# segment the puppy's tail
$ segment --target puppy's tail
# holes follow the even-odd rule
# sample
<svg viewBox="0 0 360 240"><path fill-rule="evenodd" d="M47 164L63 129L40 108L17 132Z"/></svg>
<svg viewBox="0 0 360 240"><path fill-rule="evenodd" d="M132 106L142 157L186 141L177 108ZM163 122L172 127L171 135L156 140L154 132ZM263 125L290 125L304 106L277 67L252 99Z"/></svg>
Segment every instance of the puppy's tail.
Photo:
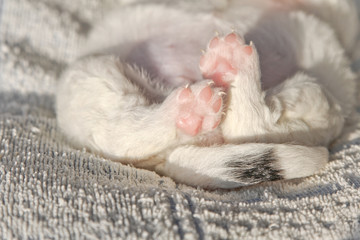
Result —
<svg viewBox="0 0 360 240"><path fill-rule="evenodd" d="M162 169L165 174L180 182L195 186L199 186L207 188L231 188L251 185L262 182L305 177L313 174L325 166L328 160L328 150L323 147L310 147L298 145L280 144L270 144L251 143L239 145L225 145L214 147L197 147L191 146L178 148L172 153Z"/></svg>

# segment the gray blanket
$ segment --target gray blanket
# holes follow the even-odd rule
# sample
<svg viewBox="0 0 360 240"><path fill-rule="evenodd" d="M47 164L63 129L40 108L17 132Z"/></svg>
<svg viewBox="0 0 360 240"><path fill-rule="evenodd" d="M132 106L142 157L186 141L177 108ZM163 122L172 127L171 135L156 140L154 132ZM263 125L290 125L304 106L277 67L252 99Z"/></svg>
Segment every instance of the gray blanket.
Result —
<svg viewBox="0 0 360 240"><path fill-rule="evenodd" d="M155 173L112 162L99 156L69 146L57 129L54 108L54 95L57 78L63 67L74 58L78 44L89 32L92 20L100 17L108 4L117 0L0 0L0 198L0 239L193 239L360 239L360 139L359 129L350 131L346 142L332 148L330 164L318 174L304 179L268 183L227 191L206 191L175 183L171 179L159 176Z"/></svg>

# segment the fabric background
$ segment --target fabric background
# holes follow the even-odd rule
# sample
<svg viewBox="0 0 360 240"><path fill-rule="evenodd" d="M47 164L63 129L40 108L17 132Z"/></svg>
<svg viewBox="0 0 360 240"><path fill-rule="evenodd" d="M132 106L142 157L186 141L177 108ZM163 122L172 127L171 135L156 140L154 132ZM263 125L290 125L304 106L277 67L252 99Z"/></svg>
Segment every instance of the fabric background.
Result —
<svg viewBox="0 0 360 240"><path fill-rule="evenodd" d="M351 140L332 148L331 161L319 174L303 179L268 183L227 191L206 191L175 183L171 179L159 176L155 173L112 162L82 150L77 150L68 145L57 129L54 108L54 95L57 78L64 67L74 58L78 45L91 29L91 22L101 16L109 5L117 0L0 0L0 217L0 239L202 239L360 239L360 134L355 130L349 134ZM359 69L359 61L354 63L354 69Z"/></svg>

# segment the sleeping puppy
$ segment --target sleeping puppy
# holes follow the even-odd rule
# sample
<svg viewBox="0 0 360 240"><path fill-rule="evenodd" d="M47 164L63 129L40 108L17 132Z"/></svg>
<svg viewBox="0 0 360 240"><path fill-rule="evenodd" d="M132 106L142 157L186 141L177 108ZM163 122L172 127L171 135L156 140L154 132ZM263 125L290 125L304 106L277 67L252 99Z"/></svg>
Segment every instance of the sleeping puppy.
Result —
<svg viewBox="0 0 360 240"><path fill-rule="evenodd" d="M58 125L74 146L87 148L112 160L152 170L186 184L208 188L232 188L273 180L297 178L311 175L323 167L328 161L328 147L341 133L350 114L354 111L355 97L355 74L351 71L348 56L355 43L358 28L354 2L349 0L242 0L154 1L133 1L110 13L94 27L77 62L71 63L63 74L57 90L57 115Z"/></svg>

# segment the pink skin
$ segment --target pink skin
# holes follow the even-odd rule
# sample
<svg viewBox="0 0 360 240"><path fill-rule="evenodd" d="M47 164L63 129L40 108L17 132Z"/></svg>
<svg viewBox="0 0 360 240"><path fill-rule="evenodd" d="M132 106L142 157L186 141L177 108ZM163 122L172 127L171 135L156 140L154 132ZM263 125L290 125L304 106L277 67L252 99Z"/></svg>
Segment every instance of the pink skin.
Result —
<svg viewBox="0 0 360 240"><path fill-rule="evenodd" d="M181 89L177 95L178 113L176 120L176 126L184 133L191 136L195 136L201 133L212 131L220 124L222 114L221 113L223 102L222 98L218 92L218 88L213 88L208 85L200 83ZM230 84L234 77L243 66L247 58L253 54L253 47L245 44L243 39L233 32L222 38L215 37L210 41L206 53L201 57L199 66L204 78L213 80L216 87L227 88Z"/></svg>
<svg viewBox="0 0 360 240"><path fill-rule="evenodd" d="M214 37L210 42L207 50L205 54L201 57L199 66L201 71L204 78L213 80L218 87L227 88L244 63L246 57L252 55L253 51L253 47L245 44L244 40L234 33L231 33L226 36L222 38Z"/></svg>
<svg viewBox="0 0 360 240"><path fill-rule="evenodd" d="M178 115L176 121L176 125L180 130L186 134L191 136L195 136L201 133L210 131L214 129L219 125L221 118L222 98L209 86L207 85L202 88L194 91L190 88L185 88L180 91L177 98L178 99L179 109Z"/></svg>

